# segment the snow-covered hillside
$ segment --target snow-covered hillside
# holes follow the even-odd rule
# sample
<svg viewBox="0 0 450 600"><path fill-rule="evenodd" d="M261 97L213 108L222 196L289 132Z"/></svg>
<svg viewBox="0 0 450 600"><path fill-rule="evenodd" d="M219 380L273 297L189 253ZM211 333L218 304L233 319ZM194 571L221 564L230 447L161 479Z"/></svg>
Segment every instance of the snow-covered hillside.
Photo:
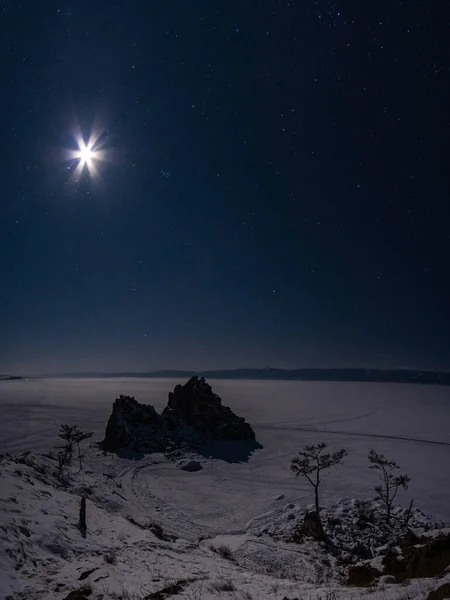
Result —
<svg viewBox="0 0 450 600"><path fill-rule="evenodd" d="M75 463L64 485L54 475L57 465L53 449L61 423L77 423L81 428L95 431L98 440L103 432L115 397L124 392L161 410L175 382L164 380L43 380L0 383L0 452L4 452L0 465L0 597L61 600L82 586L92 600L122 598L183 598L187 600L221 598L276 600L302 598L330 600L339 598L426 599L429 592L450 579L422 579L399 585L385 581L376 587L360 589L343 585L345 567L318 542L295 544L286 541L312 501L311 488L289 471L290 460L304 444L325 441L333 448L344 446L350 452L344 464L323 481L323 503L331 539L345 548L355 542L351 524L362 510L376 510L376 504L360 502L373 496L374 473L367 468L367 452L371 446L396 460L412 478L409 492L398 498L405 504L414 495L416 509L411 524L417 530L434 530L450 520L448 467L450 463L450 400L447 388L384 384L222 381L213 383L213 388L232 409L252 425L263 448L254 452L247 461L235 462L229 446L217 445L196 459L202 462L204 470L189 474L162 455L156 454L133 460L101 452L94 444L86 445L85 467L79 474ZM84 539L77 528L81 495L87 497L87 535ZM381 537L373 542L363 539L365 545L384 543Z"/></svg>

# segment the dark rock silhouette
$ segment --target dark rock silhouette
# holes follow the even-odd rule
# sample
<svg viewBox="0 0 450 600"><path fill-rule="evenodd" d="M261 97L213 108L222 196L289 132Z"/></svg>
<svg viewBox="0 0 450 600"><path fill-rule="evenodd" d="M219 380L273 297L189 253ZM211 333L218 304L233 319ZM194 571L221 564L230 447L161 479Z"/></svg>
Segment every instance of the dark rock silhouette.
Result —
<svg viewBox="0 0 450 600"><path fill-rule="evenodd" d="M361 587L372 585L376 578L380 577L382 574L380 571L368 564L352 566L349 571L347 583L348 586L352 586Z"/></svg>
<svg viewBox="0 0 450 600"><path fill-rule="evenodd" d="M325 539L325 535L322 524L319 514L315 510L310 512L306 513L303 524L301 532L304 536L313 538L317 540L321 540Z"/></svg>
<svg viewBox="0 0 450 600"><path fill-rule="evenodd" d="M151 405L138 404L135 398L121 395L113 404L113 410L106 427L105 437L100 446L106 451L173 452L178 449L199 448L217 441L246 441L255 444L255 433L245 419L234 414L230 408L222 405L221 399L206 382L204 378L194 376L184 385L177 385L169 395L168 404L160 416Z"/></svg>
<svg viewBox="0 0 450 600"><path fill-rule="evenodd" d="M426 540L422 546L417 544L402 548L402 556L397 556L394 554L387 554L382 561L385 569L385 573L394 575L399 584L410 578L431 577L442 577L447 571L450 564L450 534L442 534Z"/></svg>
<svg viewBox="0 0 450 600"><path fill-rule="evenodd" d="M400 548L405 548L410 547L419 543L420 543L420 538L410 529L409 529L399 538L397 543Z"/></svg>
<svg viewBox="0 0 450 600"><path fill-rule="evenodd" d="M409 536L409 541L404 541L401 555L390 546L382 560L383 572L379 572L368 563L350 567L347 585L372 585L377 577L384 575L393 575L398 583L403 583L407 579L441 577L446 574L450 561L450 535L445 533L430 537L421 536L418 541Z"/></svg>
<svg viewBox="0 0 450 600"><path fill-rule="evenodd" d="M107 424L104 440L101 444L104 450L113 451L118 449L137 450L145 450L151 452L158 452L166 449L169 438L163 418L155 410L151 405L140 404L132 397L121 395L113 403L113 410Z"/></svg>
<svg viewBox="0 0 450 600"><path fill-rule="evenodd" d="M245 419L234 414L231 409L222 405L220 397L212 391L211 386L206 383L205 379L194 376L184 385L177 385L173 392L169 392L169 402L162 414L169 421L178 426L183 425L191 427L197 431L205 441L218 440L255 440L255 433Z"/></svg>
<svg viewBox="0 0 450 600"><path fill-rule="evenodd" d="M428 596L426 600L442 600L450 598L450 583L445 583L435 590L431 591Z"/></svg>

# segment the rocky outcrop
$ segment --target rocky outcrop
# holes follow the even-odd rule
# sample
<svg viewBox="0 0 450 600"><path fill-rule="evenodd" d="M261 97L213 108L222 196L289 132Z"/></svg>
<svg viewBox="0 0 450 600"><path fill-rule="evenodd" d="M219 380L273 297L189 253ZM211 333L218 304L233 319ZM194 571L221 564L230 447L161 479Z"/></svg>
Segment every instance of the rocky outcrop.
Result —
<svg viewBox="0 0 450 600"><path fill-rule="evenodd" d="M385 573L394 575L399 583L411 578L432 577L440 577L444 575L450 566L450 534L429 538L422 546L417 544L402 548L402 556L397 556L389 552L383 560Z"/></svg>
<svg viewBox="0 0 450 600"><path fill-rule="evenodd" d="M140 404L132 397L122 395L113 403L113 410L107 424L104 441L100 444L105 451L123 449L148 452L165 452L179 448L195 448L212 441L221 440L255 440L254 431L244 419L234 414L231 409L222 405L221 399L206 382L204 378L193 377L184 385L177 385L169 395L168 403L162 414L158 414L152 406Z"/></svg>
<svg viewBox="0 0 450 600"><path fill-rule="evenodd" d="M408 529L398 540L397 544L401 549L410 547L420 543L421 539L410 529Z"/></svg>
<svg viewBox="0 0 450 600"><path fill-rule="evenodd" d="M441 577L447 573L450 565L450 533L445 533L434 536L418 538L408 535L411 545L407 546L406 538L403 538L403 545L400 552L394 548L389 547L382 560L383 572L380 572L373 568L370 562L350 568L347 585L372 585L380 575L390 575L394 577L397 583L402 583L408 579L421 578Z"/></svg>
<svg viewBox="0 0 450 600"><path fill-rule="evenodd" d="M192 428L206 440L255 440L255 433L245 419L234 414L230 408L222 405L221 398L213 392L211 386L206 383L205 379L194 376L184 385L177 385L173 392L169 393L168 406L163 410L163 415L168 421L177 425L184 425Z"/></svg>
<svg viewBox="0 0 450 600"><path fill-rule="evenodd" d="M151 405L144 405L137 402L134 397L120 395L113 404L113 410L107 424L104 441L100 444L105 451L113 451L118 449L143 450L150 452L158 452L166 449L169 438L163 418L155 410Z"/></svg>
<svg viewBox="0 0 450 600"><path fill-rule="evenodd" d="M428 596L426 600L440 600L449 599L450 597L450 583L445 583L435 590L431 591Z"/></svg>

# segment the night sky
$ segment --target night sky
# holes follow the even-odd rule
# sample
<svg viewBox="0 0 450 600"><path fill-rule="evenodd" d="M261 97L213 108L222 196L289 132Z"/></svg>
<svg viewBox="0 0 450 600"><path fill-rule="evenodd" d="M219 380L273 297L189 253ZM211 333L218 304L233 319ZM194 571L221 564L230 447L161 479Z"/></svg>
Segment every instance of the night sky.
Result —
<svg viewBox="0 0 450 600"><path fill-rule="evenodd" d="M57 372L254 367L400 367L448 369L450 364L450 200L449 169L450 143L448 15L443 2L386 0L375 2L279 0L38 1L2 3L0 15L1 64L0 131L1 156L0 267L0 372L26 375ZM92 151L103 150L91 161L98 175L77 163L77 127L87 143L93 131L101 135Z"/></svg>

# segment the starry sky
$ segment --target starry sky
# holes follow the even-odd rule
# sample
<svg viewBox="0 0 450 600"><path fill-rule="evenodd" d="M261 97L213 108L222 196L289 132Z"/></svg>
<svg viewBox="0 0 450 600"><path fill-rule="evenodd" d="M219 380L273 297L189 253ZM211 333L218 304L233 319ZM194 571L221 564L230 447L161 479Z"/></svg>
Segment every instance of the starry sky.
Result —
<svg viewBox="0 0 450 600"><path fill-rule="evenodd" d="M383 0L376 2L280 0L115 0L39 2L3 2L0 12L2 94L0 100L1 187L0 236L0 372L21 374L173 368L202 369L245 367L400 367L448 369L450 361L449 97L446 90L449 79L448 15L443 2ZM75 154L77 130L86 142L94 131L104 160L93 160L97 176L85 166L81 174Z"/></svg>

